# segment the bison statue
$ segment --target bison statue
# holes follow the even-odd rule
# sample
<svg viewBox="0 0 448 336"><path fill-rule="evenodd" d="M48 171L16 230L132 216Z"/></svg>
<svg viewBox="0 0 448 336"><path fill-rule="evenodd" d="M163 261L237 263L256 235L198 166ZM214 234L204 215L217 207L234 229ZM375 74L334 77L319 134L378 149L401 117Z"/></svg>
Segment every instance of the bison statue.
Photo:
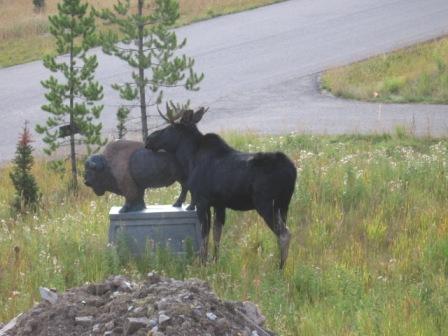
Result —
<svg viewBox="0 0 448 336"><path fill-rule="evenodd" d="M85 185L92 188L96 195L101 196L107 191L120 195L125 197L125 203L120 212L124 212L139 211L145 209L144 196L145 189L150 188L159 188L168 186L177 181L181 184L182 189L177 201L172 205L175 207L181 207L186 198L187 190L184 183L185 177L174 155L166 152L154 152L144 148L144 144L136 141L122 140L118 140L108 144L104 149L102 154L96 154L91 156L86 160L85 165L84 181ZM189 209L195 207L190 205Z"/></svg>

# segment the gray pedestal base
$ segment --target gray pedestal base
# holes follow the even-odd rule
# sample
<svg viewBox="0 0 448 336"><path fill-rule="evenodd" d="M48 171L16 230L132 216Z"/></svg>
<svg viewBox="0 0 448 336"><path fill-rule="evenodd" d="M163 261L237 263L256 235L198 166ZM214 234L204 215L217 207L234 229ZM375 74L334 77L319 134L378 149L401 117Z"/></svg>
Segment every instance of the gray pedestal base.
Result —
<svg viewBox="0 0 448 336"><path fill-rule="evenodd" d="M194 252L199 251L200 241L200 226L197 218L196 211L188 211L183 208L175 208L169 205L160 205L156 206L150 206L143 211L123 213L119 213L120 207L112 207L109 214L110 221L109 234L109 243L116 244L118 240L124 240L131 252L135 255L142 255L147 252L155 251L157 248L164 247L173 253L178 254L185 254L189 241Z"/></svg>

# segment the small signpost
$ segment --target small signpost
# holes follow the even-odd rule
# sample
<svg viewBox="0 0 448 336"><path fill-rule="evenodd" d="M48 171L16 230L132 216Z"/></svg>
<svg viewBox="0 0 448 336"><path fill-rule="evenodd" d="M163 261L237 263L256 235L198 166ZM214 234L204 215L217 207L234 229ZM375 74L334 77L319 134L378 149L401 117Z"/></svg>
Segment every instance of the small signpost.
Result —
<svg viewBox="0 0 448 336"><path fill-rule="evenodd" d="M60 127L59 128L59 138L64 138L73 134L77 134L81 133L81 132L80 128L76 125L73 125L73 129L70 125L71 124L67 124Z"/></svg>

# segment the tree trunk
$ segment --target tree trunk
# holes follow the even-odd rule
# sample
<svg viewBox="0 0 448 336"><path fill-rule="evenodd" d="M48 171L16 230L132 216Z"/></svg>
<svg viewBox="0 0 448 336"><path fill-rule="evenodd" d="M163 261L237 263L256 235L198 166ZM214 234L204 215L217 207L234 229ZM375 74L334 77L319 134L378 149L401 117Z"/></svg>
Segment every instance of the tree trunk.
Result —
<svg viewBox="0 0 448 336"><path fill-rule="evenodd" d="M144 77L144 68L142 64L142 60L144 56L143 48L144 36L144 27L143 22L140 22L138 29L138 43L139 71L138 82L140 101L141 114L142 134L142 141L145 142L148 135L147 115L146 108L146 99ZM143 10L144 0L138 0L138 14L141 18L143 15Z"/></svg>
<svg viewBox="0 0 448 336"><path fill-rule="evenodd" d="M70 145L71 153L70 151L71 160L72 182L72 186L74 190L77 190L78 185L77 184L77 167L76 162L75 139L75 133L74 110L74 89L73 84L74 86L73 80L74 62L73 37L70 44L70 80L69 78L70 84Z"/></svg>

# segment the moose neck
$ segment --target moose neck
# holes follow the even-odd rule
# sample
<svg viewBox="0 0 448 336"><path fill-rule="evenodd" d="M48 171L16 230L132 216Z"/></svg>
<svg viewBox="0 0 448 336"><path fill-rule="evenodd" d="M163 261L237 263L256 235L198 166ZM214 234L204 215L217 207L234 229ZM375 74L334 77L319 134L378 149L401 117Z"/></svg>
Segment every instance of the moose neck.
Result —
<svg viewBox="0 0 448 336"><path fill-rule="evenodd" d="M188 176L191 170L194 166L194 161L195 155L199 147L203 134L195 127L189 132L180 138L181 140L176 150L175 155L182 168L183 172Z"/></svg>

